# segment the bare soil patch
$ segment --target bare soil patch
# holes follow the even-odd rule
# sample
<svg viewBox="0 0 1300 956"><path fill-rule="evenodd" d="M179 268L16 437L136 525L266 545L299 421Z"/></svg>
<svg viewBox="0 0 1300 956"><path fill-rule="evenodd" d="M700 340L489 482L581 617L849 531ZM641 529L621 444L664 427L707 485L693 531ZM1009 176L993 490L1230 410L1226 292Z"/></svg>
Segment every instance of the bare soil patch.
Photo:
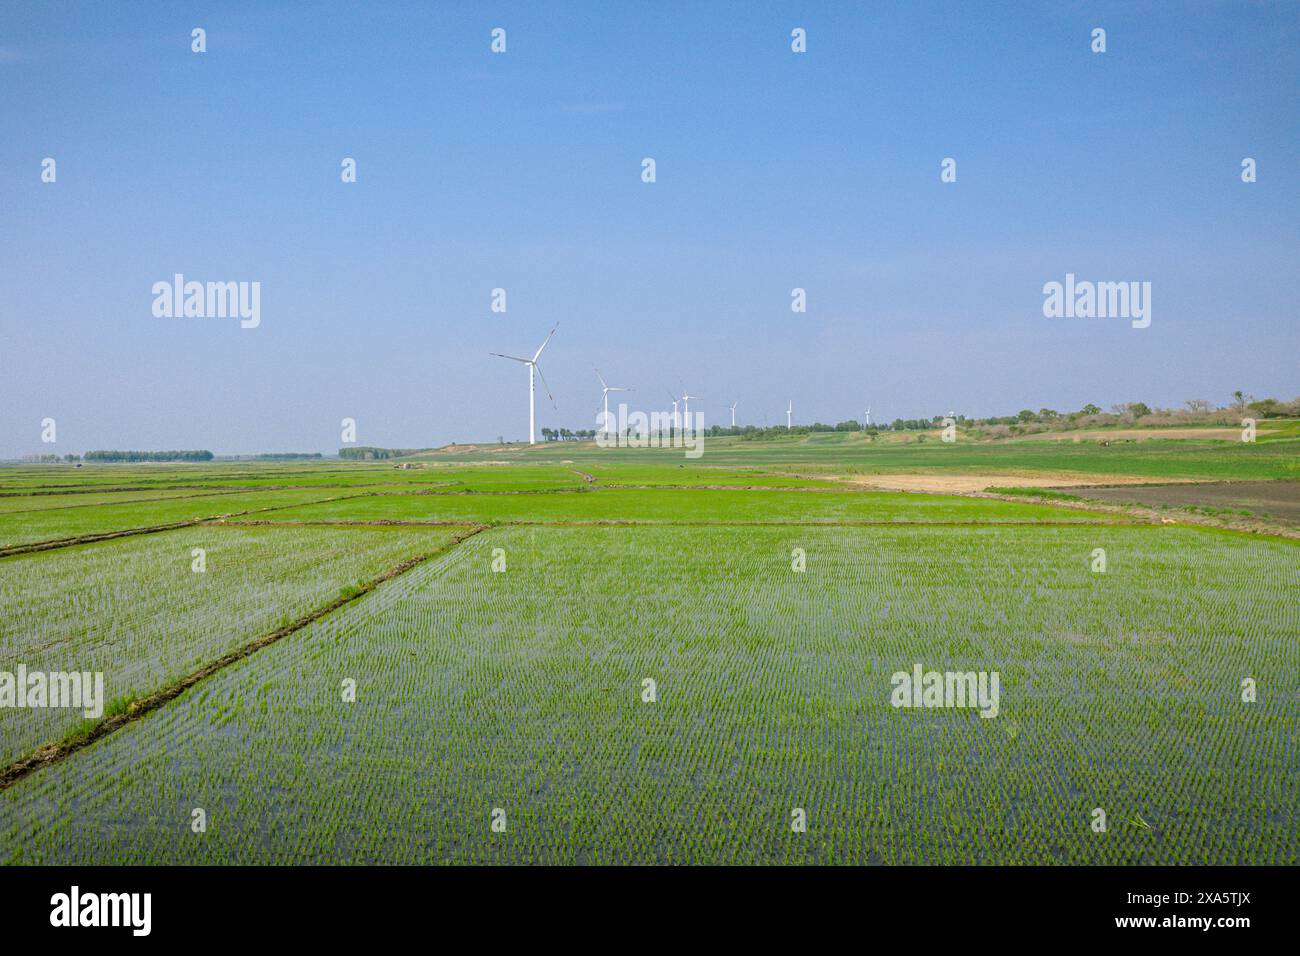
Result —
<svg viewBox="0 0 1300 956"><path fill-rule="evenodd" d="M1256 481L1144 485L1124 488L1095 488L1074 492L1090 500L1183 508L1196 508L1238 512L1243 511L1290 525L1300 525L1300 481Z"/></svg>
<svg viewBox="0 0 1300 956"><path fill-rule="evenodd" d="M884 490L941 493L966 493L981 492L991 487L1074 488L1121 485L1139 485L1149 483L1151 479L1137 476L1023 475L997 474L982 475L960 474L893 474L846 478L842 476L813 476L823 480L838 481ZM1169 482L1164 478L1162 485Z"/></svg>

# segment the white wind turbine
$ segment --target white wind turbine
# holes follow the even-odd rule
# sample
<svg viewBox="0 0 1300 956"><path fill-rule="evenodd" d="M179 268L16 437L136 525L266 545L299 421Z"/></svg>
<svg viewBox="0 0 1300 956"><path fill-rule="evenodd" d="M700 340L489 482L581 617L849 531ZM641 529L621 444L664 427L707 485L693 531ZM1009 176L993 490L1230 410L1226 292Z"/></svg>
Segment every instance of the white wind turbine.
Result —
<svg viewBox="0 0 1300 956"><path fill-rule="evenodd" d="M683 430L690 430L689 401L692 397L699 400L700 396L690 396L683 387L683 394L682 398L683 406L683 420L684 418Z"/></svg>
<svg viewBox="0 0 1300 956"><path fill-rule="evenodd" d="M608 405L608 395L610 392L631 391L635 389L620 387L612 387L608 385L600 374L598 369L594 369L602 385L603 403L603 416L602 421L603 429L607 435L610 431L609 426L610 415Z"/></svg>
<svg viewBox="0 0 1300 956"><path fill-rule="evenodd" d="M733 429L736 425L735 416L735 410L738 404L738 400L730 405L731 419L731 426Z"/></svg>
<svg viewBox="0 0 1300 956"><path fill-rule="evenodd" d="M865 414L865 420L864 427L869 429L870 425L870 406L867 406Z"/></svg>
<svg viewBox="0 0 1300 956"><path fill-rule="evenodd" d="M538 365L538 359L558 328L558 321L546 339L535 353L531 359L512 356L501 353L488 353L493 356L502 357L525 364L529 367L529 437L530 445L535 443L535 376L540 377L554 408L555 403Z"/></svg>
<svg viewBox="0 0 1300 956"><path fill-rule="evenodd" d="M678 407L679 403L677 399L672 396L671 392L669 392L670 400L673 409L672 416L672 427L674 431L679 430L680 426L678 415Z"/></svg>
<svg viewBox="0 0 1300 956"><path fill-rule="evenodd" d="M787 428L789 431L792 427L792 400L788 403L787 414Z"/></svg>

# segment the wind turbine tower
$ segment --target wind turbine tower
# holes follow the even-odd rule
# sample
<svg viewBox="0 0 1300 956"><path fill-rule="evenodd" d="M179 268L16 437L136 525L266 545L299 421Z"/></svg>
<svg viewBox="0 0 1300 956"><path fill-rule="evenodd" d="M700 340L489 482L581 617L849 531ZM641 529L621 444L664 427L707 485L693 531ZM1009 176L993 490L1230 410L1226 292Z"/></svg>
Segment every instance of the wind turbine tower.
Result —
<svg viewBox="0 0 1300 956"><path fill-rule="evenodd" d="M603 406L602 429L607 435L610 430L609 424L610 420L610 415L608 405L608 393L613 392L630 391L633 389L621 387L612 387L608 385L600 374L597 368L595 372L602 386L603 400Z"/></svg>
<svg viewBox="0 0 1300 956"><path fill-rule="evenodd" d="M545 340L535 353L531 359L513 356L500 353L488 353L493 356L507 358L527 365L529 369L529 445L535 444L535 378L540 377L554 408L554 399L541 373L538 363L540 356L558 328L558 321Z"/></svg>
<svg viewBox="0 0 1300 956"><path fill-rule="evenodd" d="M683 406L683 420L682 429L684 433L690 433L692 426L689 411L689 400L693 398L697 399L701 396L690 396L683 388L683 394L682 398Z"/></svg>
<svg viewBox="0 0 1300 956"><path fill-rule="evenodd" d="M789 431L792 427L792 400L788 403L787 414L787 428Z"/></svg>

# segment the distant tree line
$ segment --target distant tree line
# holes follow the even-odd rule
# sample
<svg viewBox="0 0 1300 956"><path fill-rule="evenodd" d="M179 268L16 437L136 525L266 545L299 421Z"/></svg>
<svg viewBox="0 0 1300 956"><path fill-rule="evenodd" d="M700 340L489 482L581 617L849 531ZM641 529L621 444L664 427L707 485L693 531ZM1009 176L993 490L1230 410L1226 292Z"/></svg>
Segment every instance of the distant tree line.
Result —
<svg viewBox="0 0 1300 956"><path fill-rule="evenodd" d="M886 428L892 431L931 430L940 426L943 416L935 416L931 419L926 420L920 419L897 419ZM959 423L965 420L964 416L959 416L954 419Z"/></svg>
<svg viewBox="0 0 1300 956"><path fill-rule="evenodd" d="M318 452L316 453L266 453L258 454L252 457L257 460L287 460L320 459L324 456Z"/></svg>
<svg viewBox="0 0 1300 956"><path fill-rule="evenodd" d="M139 451L95 450L84 453L84 460L104 462L167 462L190 461L210 461L216 456L209 450Z"/></svg>
<svg viewBox="0 0 1300 956"><path fill-rule="evenodd" d="M407 449L383 448L368 446L357 446L339 449L338 455L341 459L352 460L381 460L407 456L416 454L422 449Z"/></svg>
<svg viewBox="0 0 1300 956"><path fill-rule="evenodd" d="M1233 402L1220 407L1207 400L1195 399L1186 401L1183 408L1154 408L1140 401L1113 404L1107 412L1091 402L1078 410L1064 413L1047 408L1037 410L1023 409L1013 416L992 417L967 421L961 416L957 422L971 425L994 437L1004 434L1031 434L1036 432L1069 430L1081 428L1130 425L1140 423L1144 426L1237 425L1241 417L1251 416L1262 419L1300 416L1300 398L1285 403L1269 397L1259 400L1239 390L1233 393ZM933 425L926 426L932 428L939 423L941 417L935 416Z"/></svg>
<svg viewBox="0 0 1300 956"><path fill-rule="evenodd" d="M1077 411L1063 413L1049 408L1023 409L1014 415L970 418L963 414L952 414L953 422L960 428L983 433L988 437L1080 428L1140 423L1150 426L1229 424L1232 416L1253 415L1260 418L1300 417L1300 398L1287 403L1270 398L1257 400L1241 391L1233 392L1233 403L1220 408L1205 400L1189 400L1182 409L1153 408L1140 401L1112 405L1108 413L1090 402ZM786 436L825 432L862 432L874 440L883 431L932 431L943 427L946 415L936 415L926 419L896 419L890 424L865 426L856 420L846 420L834 425L821 423L765 426L745 425L731 426L711 425L703 433L708 437L730 436L750 440L774 440ZM543 427L540 431L545 441L573 441L594 439L598 431ZM674 435L678 429L669 426L665 434Z"/></svg>
<svg viewBox="0 0 1300 956"><path fill-rule="evenodd" d="M541 433L545 441L591 440L595 438L597 433L595 429L585 430L573 430L566 428L554 429L543 426Z"/></svg>
<svg viewBox="0 0 1300 956"><path fill-rule="evenodd" d="M736 436L748 440L768 440L790 435L837 432L863 431L863 423L847 420L834 425L817 422L810 424L797 424L788 428L783 425L760 427L752 425L740 426L711 426L705 431L708 437Z"/></svg>

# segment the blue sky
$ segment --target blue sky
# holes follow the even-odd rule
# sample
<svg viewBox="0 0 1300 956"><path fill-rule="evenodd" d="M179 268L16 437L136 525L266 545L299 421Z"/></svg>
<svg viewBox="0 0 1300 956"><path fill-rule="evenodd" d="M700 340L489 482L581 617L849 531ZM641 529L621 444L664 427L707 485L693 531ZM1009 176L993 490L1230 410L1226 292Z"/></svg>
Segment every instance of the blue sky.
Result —
<svg viewBox="0 0 1300 956"><path fill-rule="evenodd" d="M778 424L790 399L798 421L930 416L951 409L973 416L1134 400L1169 406L1194 397L1226 402L1233 388L1287 399L1299 393L1300 5L1292 3L1084 4L418 4L365 9L317 4L4 4L0 9L0 457L104 448L209 448L218 453L338 449L340 418L356 418L360 443L400 447L527 436L526 371L487 352L531 353L557 320L561 327L541 364L560 408L539 401L539 425L595 427L596 365L641 408L664 408L667 390L687 385L711 424L737 399L740 421ZM263 317L255 330L229 320L154 318L151 286L179 272L199 281L260 281ZM1070 272L1082 279L1152 282L1152 323L1044 318L1042 286ZM58 421L57 446L39 443L43 417ZM490 53L490 30L506 28L508 53ZM790 312L791 288L807 289L808 313ZM508 313L489 311L492 288L507 289ZM1241 158L1257 159L1258 183L1240 181ZM792 28L807 29L808 53L790 52ZM357 159L358 183L340 182L342 158ZM942 158L957 159L957 183L940 183ZM190 30L206 28L208 52L190 52ZM1090 30L1107 29L1107 53L1090 52ZM640 182L642 157L657 160L657 183ZM57 183L40 182L42 158L57 159Z"/></svg>

